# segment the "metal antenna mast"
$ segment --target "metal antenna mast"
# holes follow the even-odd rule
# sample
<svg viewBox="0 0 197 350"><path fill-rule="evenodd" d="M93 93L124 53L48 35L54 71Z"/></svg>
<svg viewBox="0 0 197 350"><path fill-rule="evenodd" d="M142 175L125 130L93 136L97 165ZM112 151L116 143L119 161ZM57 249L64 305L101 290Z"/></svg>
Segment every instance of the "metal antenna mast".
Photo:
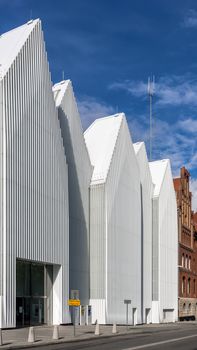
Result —
<svg viewBox="0 0 197 350"><path fill-rule="evenodd" d="M151 162L152 158L152 107L153 97L155 90L155 78L156 77L152 76L148 78L148 92L150 107L150 137L149 154L149 159Z"/></svg>

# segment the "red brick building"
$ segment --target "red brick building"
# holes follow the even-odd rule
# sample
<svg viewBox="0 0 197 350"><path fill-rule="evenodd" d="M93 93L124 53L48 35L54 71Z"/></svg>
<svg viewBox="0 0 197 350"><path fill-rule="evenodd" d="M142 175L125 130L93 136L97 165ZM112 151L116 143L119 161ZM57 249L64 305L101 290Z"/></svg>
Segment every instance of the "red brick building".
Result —
<svg viewBox="0 0 197 350"><path fill-rule="evenodd" d="M179 319L187 318L185 319L193 318L197 318L197 213L193 214L191 204L192 198L192 194L189 189L189 183L190 175L186 168L182 167L180 171L180 177L174 179L174 185L176 193L177 203L178 226L179 254L178 253L179 259L178 263L179 273L179 298L178 302L179 310Z"/></svg>
<svg viewBox="0 0 197 350"><path fill-rule="evenodd" d="M197 236L197 212L195 213L193 213L193 226L194 232Z"/></svg>

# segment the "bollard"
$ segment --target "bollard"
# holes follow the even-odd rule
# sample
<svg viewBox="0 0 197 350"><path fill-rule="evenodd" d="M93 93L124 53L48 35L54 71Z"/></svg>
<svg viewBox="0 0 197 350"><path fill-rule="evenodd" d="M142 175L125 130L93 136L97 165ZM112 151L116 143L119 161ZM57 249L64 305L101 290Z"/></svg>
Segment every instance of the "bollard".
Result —
<svg viewBox="0 0 197 350"><path fill-rule="evenodd" d="M116 334L117 332L117 328L116 323L114 323L112 329L112 334Z"/></svg>
<svg viewBox="0 0 197 350"><path fill-rule="evenodd" d="M35 342L35 336L34 327L29 327L28 342L31 343Z"/></svg>
<svg viewBox="0 0 197 350"><path fill-rule="evenodd" d="M0 346L4 345L3 344L2 335L2 329L0 329Z"/></svg>
<svg viewBox="0 0 197 350"><path fill-rule="evenodd" d="M97 322L96 321L95 330L95 335L100 335L99 327L99 323Z"/></svg>
<svg viewBox="0 0 197 350"><path fill-rule="evenodd" d="M52 339L57 340L59 339L59 327L56 325L54 325L53 331L53 335Z"/></svg>

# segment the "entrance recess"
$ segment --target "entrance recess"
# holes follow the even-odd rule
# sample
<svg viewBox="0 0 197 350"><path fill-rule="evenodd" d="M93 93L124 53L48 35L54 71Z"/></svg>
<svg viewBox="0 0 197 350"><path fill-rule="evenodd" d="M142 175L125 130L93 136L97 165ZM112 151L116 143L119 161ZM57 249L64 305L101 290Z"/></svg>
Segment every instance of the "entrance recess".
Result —
<svg viewBox="0 0 197 350"><path fill-rule="evenodd" d="M16 324L18 327L22 326L37 325L45 323L50 324L52 320L52 289L53 265L45 265L36 263L17 260L16 267Z"/></svg>

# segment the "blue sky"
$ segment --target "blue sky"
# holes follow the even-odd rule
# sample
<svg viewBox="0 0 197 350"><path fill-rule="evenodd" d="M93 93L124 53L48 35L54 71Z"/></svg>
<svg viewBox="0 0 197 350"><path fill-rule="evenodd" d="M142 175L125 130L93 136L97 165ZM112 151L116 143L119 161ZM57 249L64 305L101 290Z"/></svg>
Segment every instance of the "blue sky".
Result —
<svg viewBox="0 0 197 350"><path fill-rule="evenodd" d="M154 98L153 115L154 122L153 131L153 159L170 158L172 163L173 174L178 176L180 167L184 165L189 169L192 177L192 189L195 194L194 206L197 210L197 39L197 1L187 0L137 0L58 0L54 1L22 0L0 0L0 33L7 31L26 22L30 18L41 18L43 27L52 77L54 83L62 79L62 70L66 79L72 80L79 107L84 128L88 126L95 118L112 114L120 111L126 114L133 141L145 141L149 153L149 114L147 94L147 80L149 75L154 74L156 81L156 90Z"/></svg>

